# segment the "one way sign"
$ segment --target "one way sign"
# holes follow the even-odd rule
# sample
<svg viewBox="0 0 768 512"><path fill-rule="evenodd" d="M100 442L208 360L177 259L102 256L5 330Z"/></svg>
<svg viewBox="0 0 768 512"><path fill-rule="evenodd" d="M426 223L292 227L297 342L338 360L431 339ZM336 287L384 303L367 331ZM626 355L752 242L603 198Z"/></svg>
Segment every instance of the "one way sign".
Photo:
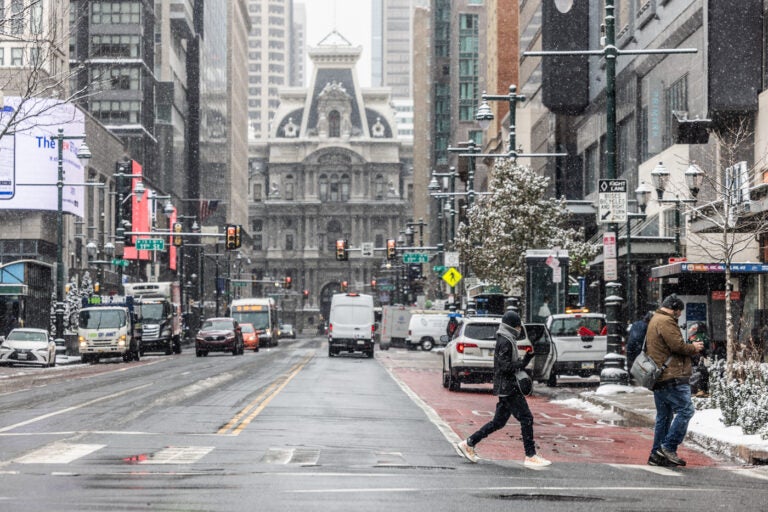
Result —
<svg viewBox="0 0 768 512"><path fill-rule="evenodd" d="M598 223L625 223L627 220L627 180L618 180L600 179L598 185Z"/></svg>

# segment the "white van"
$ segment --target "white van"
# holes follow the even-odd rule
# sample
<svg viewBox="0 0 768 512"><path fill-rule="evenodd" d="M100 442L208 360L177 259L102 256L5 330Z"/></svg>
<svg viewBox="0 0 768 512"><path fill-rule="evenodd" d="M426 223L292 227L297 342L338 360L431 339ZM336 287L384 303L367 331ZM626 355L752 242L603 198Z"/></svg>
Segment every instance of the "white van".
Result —
<svg viewBox="0 0 768 512"><path fill-rule="evenodd" d="M333 357L343 351L351 353L356 351L363 352L368 358L373 358L374 346L375 322L373 297L370 295L355 293L333 294L330 309L328 331L329 357Z"/></svg>
<svg viewBox="0 0 768 512"><path fill-rule="evenodd" d="M449 318L448 313L414 313L410 319L406 341L406 346L410 349L415 349L419 346L426 351L431 350L436 344L440 343L441 337L447 334L447 329Z"/></svg>

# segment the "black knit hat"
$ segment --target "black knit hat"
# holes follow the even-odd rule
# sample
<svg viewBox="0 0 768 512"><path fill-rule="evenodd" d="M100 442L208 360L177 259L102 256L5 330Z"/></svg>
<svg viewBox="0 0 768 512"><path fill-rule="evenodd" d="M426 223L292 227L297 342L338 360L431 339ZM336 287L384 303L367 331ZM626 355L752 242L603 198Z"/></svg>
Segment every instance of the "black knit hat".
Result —
<svg viewBox="0 0 768 512"><path fill-rule="evenodd" d="M514 328L521 326L521 320L519 315L514 311L508 311L504 313L502 319L502 323Z"/></svg>
<svg viewBox="0 0 768 512"><path fill-rule="evenodd" d="M675 311L682 311L685 307L684 303L675 293L666 297L662 302L661 307Z"/></svg>

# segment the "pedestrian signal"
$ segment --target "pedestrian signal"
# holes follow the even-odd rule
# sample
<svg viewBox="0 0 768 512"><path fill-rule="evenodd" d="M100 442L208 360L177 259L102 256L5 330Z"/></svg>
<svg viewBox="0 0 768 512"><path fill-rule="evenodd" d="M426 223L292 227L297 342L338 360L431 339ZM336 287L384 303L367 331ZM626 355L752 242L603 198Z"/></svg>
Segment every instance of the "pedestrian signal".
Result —
<svg viewBox="0 0 768 512"><path fill-rule="evenodd" d="M386 249L386 260L396 260L396 239L387 239L386 244L387 242Z"/></svg>
<svg viewBox="0 0 768 512"><path fill-rule="evenodd" d="M336 260L341 261L348 261L348 244L347 240L343 239L337 239L336 242Z"/></svg>
<svg viewBox="0 0 768 512"><path fill-rule="evenodd" d="M291 289L292 285L292 279L290 276L286 276L284 279L284 289Z"/></svg>
<svg viewBox="0 0 768 512"><path fill-rule="evenodd" d="M344 293L345 292L348 290L348 282L346 281L342 281L341 284L341 289Z"/></svg>

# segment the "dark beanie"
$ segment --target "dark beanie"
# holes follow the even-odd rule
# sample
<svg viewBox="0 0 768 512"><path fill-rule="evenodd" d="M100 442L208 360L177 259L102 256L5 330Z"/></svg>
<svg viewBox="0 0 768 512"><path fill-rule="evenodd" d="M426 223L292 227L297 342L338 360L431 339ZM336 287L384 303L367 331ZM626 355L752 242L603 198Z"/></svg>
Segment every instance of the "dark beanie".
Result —
<svg viewBox="0 0 768 512"><path fill-rule="evenodd" d="M507 311L502 318L502 322L507 325L514 328L521 326L521 320L519 315L514 311Z"/></svg>
<svg viewBox="0 0 768 512"><path fill-rule="evenodd" d="M664 308L669 309L675 311L682 311L685 307L684 303L677 295L673 294L666 297L663 301L661 305Z"/></svg>

